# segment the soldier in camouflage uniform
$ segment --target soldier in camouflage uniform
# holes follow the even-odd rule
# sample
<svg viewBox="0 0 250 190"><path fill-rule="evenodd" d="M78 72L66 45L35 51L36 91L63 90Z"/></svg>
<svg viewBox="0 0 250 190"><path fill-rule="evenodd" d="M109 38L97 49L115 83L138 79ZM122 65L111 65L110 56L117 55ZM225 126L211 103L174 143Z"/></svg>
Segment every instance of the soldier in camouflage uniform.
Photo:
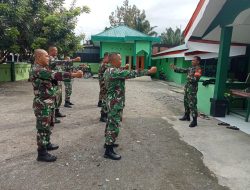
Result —
<svg viewBox="0 0 250 190"><path fill-rule="evenodd" d="M174 65L172 63L171 67L175 72L180 73L187 73L187 82L184 89L184 103L185 113L183 117L179 119L182 121L190 121L190 113L192 114L193 120L189 126L190 127L196 127L197 125L197 118L198 114L197 109L197 99L198 83L202 73L200 66L201 58L197 56L195 56L192 61L192 67L188 68L178 68Z"/></svg>
<svg viewBox="0 0 250 190"><path fill-rule="evenodd" d="M58 117L66 117L66 115L62 114L59 110L62 103L62 83L63 82L54 80L53 83L53 85L56 90L55 110L55 115L56 123L60 123L60 120L56 119ZM57 48L53 46L52 46L50 47L49 48L49 53L50 59L49 66L51 70L61 72L63 71L63 62L59 60L58 60L57 56L58 52Z"/></svg>
<svg viewBox="0 0 250 190"><path fill-rule="evenodd" d="M71 108L72 108L72 105L75 105L70 101L70 97L72 93L72 89L73 79L68 82L69 81L64 81L65 89L65 102L64 107ZM78 67L74 67L73 62L76 61L81 61L80 57L78 57L74 59L71 60L69 57L67 57L64 59L68 62L65 62L64 67L64 71L71 72L75 70L79 70L79 68Z"/></svg>
<svg viewBox="0 0 250 190"><path fill-rule="evenodd" d="M105 146L106 150L104 156L105 158L109 158L115 160L121 159L121 156L115 153L113 149L117 136L118 138L120 124L122 117L123 110L125 105L125 79L133 78L146 75L151 74L156 72L156 68L154 67L149 70L136 71L134 70L130 71L121 69L121 58L120 54L113 53L110 57L111 67L107 68L104 74L105 85L107 90L106 103L107 108L108 112L108 118L105 133Z"/></svg>
<svg viewBox="0 0 250 190"><path fill-rule="evenodd" d="M98 107L102 107L104 96L105 98L106 91L104 81L103 75L107 67L107 63L109 62L109 54L110 53L106 52L104 53L104 57L99 68L98 72L98 76L100 89L99 96Z"/></svg>
<svg viewBox="0 0 250 190"><path fill-rule="evenodd" d="M103 76L105 71L108 67L109 59L109 54L106 52L104 55L104 57L98 72L99 82L100 87L99 100L98 104L99 108L101 105L101 114L100 121L102 122L106 122L107 120L107 110L105 101L106 95L106 89L104 81L104 77Z"/></svg>
<svg viewBox="0 0 250 190"><path fill-rule="evenodd" d="M33 107L36 119L38 154L37 160L40 161L53 162L58 158L46 152L50 150L55 150L59 148L59 146L55 145L50 142L51 129L53 126L53 121L55 104L56 94L56 90L53 84L53 80L54 81L70 80L71 77L82 77L83 75L82 71L78 71L77 73L61 72L52 71L48 66L49 62L49 57L46 51L41 49L37 49L34 54L35 58L35 62L31 69L30 74L30 79L32 83L34 91L35 96L33 102Z"/></svg>

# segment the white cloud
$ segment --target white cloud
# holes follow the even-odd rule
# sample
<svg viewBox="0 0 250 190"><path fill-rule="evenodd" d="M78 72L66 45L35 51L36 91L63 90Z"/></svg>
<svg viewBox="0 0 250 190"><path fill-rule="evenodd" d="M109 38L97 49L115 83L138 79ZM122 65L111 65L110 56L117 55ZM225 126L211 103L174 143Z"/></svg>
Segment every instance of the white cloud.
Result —
<svg viewBox="0 0 250 190"><path fill-rule="evenodd" d="M164 31L166 27L180 27L180 25L183 30L185 28L195 9L199 1L200 0L146 0L129 0L130 4L135 4L139 9L143 9L146 11L146 15L152 26L158 26L155 30L159 33ZM81 15L78 19L78 24L76 29L76 33L85 33L88 39L92 35L102 32L106 26L109 26L109 16L112 11L116 10L116 6L121 6L124 0L78 0L76 5L81 6L86 5L90 7L92 13ZM65 0L67 7L71 2L71 0Z"/></svg>

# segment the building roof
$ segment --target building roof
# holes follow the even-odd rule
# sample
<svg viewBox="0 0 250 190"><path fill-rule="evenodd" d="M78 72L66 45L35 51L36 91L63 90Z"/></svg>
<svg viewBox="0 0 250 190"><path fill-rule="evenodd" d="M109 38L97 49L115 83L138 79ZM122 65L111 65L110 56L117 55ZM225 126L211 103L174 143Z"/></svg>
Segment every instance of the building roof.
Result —
<svg viewBox="0 0 250 190"><path fill-rule="evenodd" d="M239 4L239 0L200 0L200 1L184 32L185 38L185 42L195 39L196 40L216 41L220 41L221 27L233 27L232 41L233 43L250 44L250 38L249 34L250 28L250 0L241 0Z"/></svg>
<svg viewBox="0 0 250 190"><path fill-rule="evenodd" d="M105 42L103 41L120 42L143 41L156 42L160 42L160 38L156 37L153 37L140 32L128 27L128 26L123 25L119 25L119 26L106 30L98 34L94 35L91 36L91 40L94 41L100 41Z"/></svg>

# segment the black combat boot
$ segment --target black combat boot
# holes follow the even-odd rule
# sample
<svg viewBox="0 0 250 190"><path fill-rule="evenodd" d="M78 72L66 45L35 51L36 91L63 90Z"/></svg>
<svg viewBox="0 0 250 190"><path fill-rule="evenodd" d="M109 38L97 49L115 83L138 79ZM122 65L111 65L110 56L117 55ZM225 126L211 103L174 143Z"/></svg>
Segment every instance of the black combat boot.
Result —
<svg viewBox="0 0 250 190"><path fill-rule="evenodd" d="M64 115L61 113L60 113L59 109L56 109L55 112L55 117L66 117L66 115Z"/></svg>
<svg viewBox="0 0 250 190"><path fill-rule="evenodd" d="M73 107L71 106L70 101L65 101L64 107L71 108Z"/></svg>
<svg viewBox="0 0 250 190"><path fill-rule="evenodd" d="M61 123L61 121L59 119L55 118L55 124Z"/></svg>
<svg viewBox="0 0 250 190"><path fill-rule="evenodd" d="M69 103L70 105L74 105L70 100Z"/></svg>
<svg viewBox="0 0 250 190"><path fill-rule="evenodd" d="M113 148L115 148L119 147L119 144L115 143L111 146L113 146ZM105 142L104 147L105 149L107 146Z"/></svg>
<svg viewBox="0 0 250 190"><path fill-rule="evenodd" d="M57 150L59 147L59 146L55 144L49 143L47 146L47 151Z"/></svg>
<svg viewBox="0 0 250 190"><path fill-rule="evenodd" d="M190 123L189 127L192 128L197 126L197 117L193 117L193 121Z"/></svg>
<svg viewBox="0 0 250 190"><path fill-rule="evenodd" d="M115 153L113 149L113 146L111 145L106 145L106 150L104 156L104 158L108 158L114 160L120 160L121 158L121 156Z"/></svg>
<svg viewBox="0 0 250 190"><path fill-rule="evenodd" d="M103 101L99 100L98 105L98 107L102 107L102 102Z"/></svg>
<svg viewBox="0 0 250 190"><path fill-rule="evenodd" d="M49 154L45 148L39 148L38 150L38 154L37 161L48 162L53 162L57 160L57 157L53 155Z"/></svg>
<svg viewBox="0 0 250 190"><path fill-rule="evenodd" d="M186 113L185 114L182 118L178 119L181 121L190 121L190 114Z"/></svg>
<svg viewBox="0 0 250 190"><path fill-rule="evenodd" d="M100 121L103 122L107 122L107 114L105 113L101 113L101 116Z"/></svg>

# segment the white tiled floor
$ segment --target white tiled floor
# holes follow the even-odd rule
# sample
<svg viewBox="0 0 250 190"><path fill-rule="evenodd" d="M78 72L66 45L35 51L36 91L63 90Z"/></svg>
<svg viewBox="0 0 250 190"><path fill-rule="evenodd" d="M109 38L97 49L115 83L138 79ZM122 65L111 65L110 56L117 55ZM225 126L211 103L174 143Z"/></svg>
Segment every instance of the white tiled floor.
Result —
<svg viewBox="0 0 250 190"><path fill-rule="evenodd" d="M230 115L226 115L226 116L227 117L223 118L216 117L217 120L230 124L231 126L235 126L237 127L242 131L248 134L250 134L250 119L249 122L245 122L245 118L235 114L231 113Z"/></svg>

